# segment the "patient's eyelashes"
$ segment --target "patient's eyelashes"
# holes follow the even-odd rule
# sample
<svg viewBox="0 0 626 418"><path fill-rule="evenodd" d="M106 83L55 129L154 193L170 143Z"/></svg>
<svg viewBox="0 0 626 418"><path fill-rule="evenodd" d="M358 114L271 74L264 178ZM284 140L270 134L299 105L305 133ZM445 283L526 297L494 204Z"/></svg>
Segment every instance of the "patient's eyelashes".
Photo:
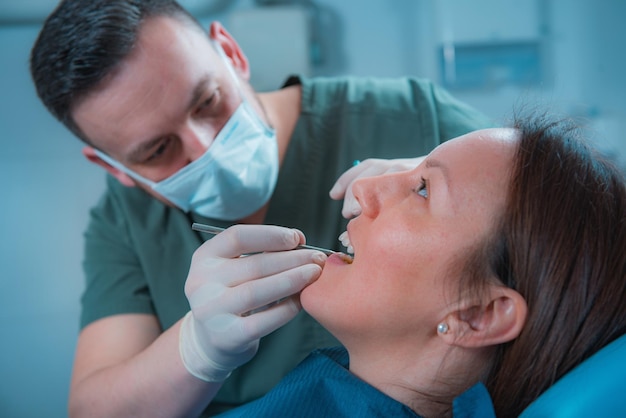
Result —
<svg viewBox="0 0 626 418"><path fill-rule="evenodd" d="M427 199L429 195L428 188L428 183L422 176L419 186L415 188L415 192L419 195Z"/></svg>

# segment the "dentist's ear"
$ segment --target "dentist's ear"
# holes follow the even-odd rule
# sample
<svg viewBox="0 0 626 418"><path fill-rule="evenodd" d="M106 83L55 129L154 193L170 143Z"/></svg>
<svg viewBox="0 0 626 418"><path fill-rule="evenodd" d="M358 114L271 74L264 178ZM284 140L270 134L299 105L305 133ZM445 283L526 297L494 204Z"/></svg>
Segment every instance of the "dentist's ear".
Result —
<svg viewBox="0 0 626 418"><path fill-rule="evenodd" d="M220 45L228 59L230 60L235 71L246 81L250 81L250 72L249 63L247 58L235 40L221 23L215 21L211 23L209 30L209 37Z"/></svg>
<svg viewBox="0 0 626 418"><path fill-rule="evenodd" d="M82 150L83 155L85 156L87 160L93 163L102 167L114 177L123 185L127 187L135 187L136 185L134 180L129 176L125 173L118 169L112 166L100 158L96 153L94 148L89 146L85 146Z"/></svg>
<svg viewBox="0 0 626 418"><path fill-rule="evenodd" d="M481 304L463 308L449 314L441 323L446 325L438 329L438 335L451 345L469 348L477 348L497 345L511 341L519 336L525 324L528 310L526 301L516 290L500 285L493 285L490 289L488 298Z"/></svg>

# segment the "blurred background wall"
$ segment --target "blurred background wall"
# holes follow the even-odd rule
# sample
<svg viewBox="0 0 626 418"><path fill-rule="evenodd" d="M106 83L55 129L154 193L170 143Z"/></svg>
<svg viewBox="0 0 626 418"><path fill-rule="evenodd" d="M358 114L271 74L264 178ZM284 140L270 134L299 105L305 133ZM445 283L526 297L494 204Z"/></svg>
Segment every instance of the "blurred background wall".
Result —
<svg viewBox="0 0 626 418"><path fill-rule="evenodd" d="M207 25L213 20L221 20L240 43L251 61L254 86L261 91L277 88L287 74L298 72L313 76L351 75L390 77L411 75L429 78L448 87L453 94L483 111L498 123L506 122L514 109L524 105L538 104L580 119L603 151L612 156L622 167L626 166L626 81L626 59L624 54L626 2L618 0L403 0L187 0L183 2ZM0 417L66 417L68 389L74 347L78 331L79 300L83 285L81 266L82 236L89 210L103 190L104 172L86 162L80 153L81 144L47 113L36 97L28 71L28 55L45 15L55 7L56 0L0 0L0 263Z"/></svg>

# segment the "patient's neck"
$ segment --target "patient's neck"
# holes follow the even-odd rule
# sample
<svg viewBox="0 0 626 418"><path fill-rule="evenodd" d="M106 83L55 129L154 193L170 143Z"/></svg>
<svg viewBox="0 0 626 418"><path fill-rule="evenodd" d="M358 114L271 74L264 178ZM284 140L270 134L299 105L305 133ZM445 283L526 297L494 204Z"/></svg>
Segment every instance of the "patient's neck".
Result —
<svg viewBox="0 0 626 418"><path fill-rule="evenodd" d="M418 349L413 346L405 347L397 345L380 345L376 347L365 344L359 347L347 347L350 359L350 371L358 377L392 398L406 405L422 417L444 417L451 416L453 399L479 381L485 369L483 353L446 345L436 341Z"/></svg>

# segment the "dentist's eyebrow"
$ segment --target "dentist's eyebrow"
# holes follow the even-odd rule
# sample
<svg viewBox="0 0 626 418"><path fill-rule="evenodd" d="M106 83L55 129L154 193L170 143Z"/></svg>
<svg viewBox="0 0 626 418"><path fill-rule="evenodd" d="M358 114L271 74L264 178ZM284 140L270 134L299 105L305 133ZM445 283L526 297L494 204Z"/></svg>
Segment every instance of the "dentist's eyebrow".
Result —
<svg viewBox="0 0 626 418"><path fill-rule="evenodd" d="M139 144L133 149L129 153L127 157L128 161L138 163L144 160L147 153L148 153L166 137L166 135L162 135L143 142ZM185 110L188 111L194 108L203 96L209 83L209 76L203 76L198 82L194 88L190 99Z"/></svg>

